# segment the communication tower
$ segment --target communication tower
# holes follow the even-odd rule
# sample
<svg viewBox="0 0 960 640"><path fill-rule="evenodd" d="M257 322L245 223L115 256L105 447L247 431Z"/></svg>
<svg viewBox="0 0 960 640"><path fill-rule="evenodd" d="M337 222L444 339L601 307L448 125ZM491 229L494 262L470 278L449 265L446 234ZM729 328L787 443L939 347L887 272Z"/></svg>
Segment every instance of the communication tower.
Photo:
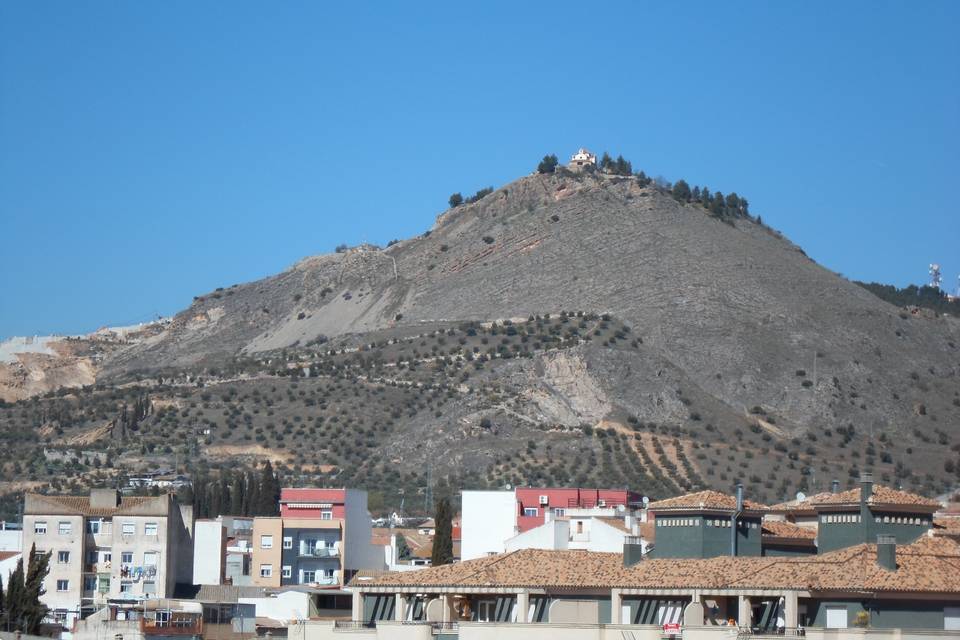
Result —
<svg viewBox="0 0 960 640"><path fill-rule="evenodd" d="M941 288L942 281L941 268L939 264L935 263L929 265L930 282L930 286L939 289Z"/></svg>

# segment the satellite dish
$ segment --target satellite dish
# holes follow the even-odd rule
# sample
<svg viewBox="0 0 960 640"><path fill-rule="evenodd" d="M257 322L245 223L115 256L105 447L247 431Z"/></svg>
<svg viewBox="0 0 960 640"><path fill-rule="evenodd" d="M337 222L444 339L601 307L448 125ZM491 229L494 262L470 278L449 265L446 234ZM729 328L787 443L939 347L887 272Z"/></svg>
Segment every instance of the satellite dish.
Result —
<svg viewBox="0 0 960 640"><path fill-rule="evenodd" d="M512 487L510 483L508 483L505 485L505 489L509 491L510 489L511 491Z"/></svg>
<svg viewBox="0 0 960 640"><path fill-rule="evenodd" d="M616 506L618 507L617 508L618 512L622 513L625 512L626 508L625 505L621 504Z"/></svg>
<svg viewBox="0 0 960 640"><path fill-rule="evenodd" d="M642 499L642 503L643 503L645 507L649 504L649 497L645 496Z"/></svg>
<svg viewBox="0 0 960 640"><path fill-rule="evenodd" d="M806 499L806 495L801 491L796 493L796 500L797 502L801 502L805 500Z"/></svg>

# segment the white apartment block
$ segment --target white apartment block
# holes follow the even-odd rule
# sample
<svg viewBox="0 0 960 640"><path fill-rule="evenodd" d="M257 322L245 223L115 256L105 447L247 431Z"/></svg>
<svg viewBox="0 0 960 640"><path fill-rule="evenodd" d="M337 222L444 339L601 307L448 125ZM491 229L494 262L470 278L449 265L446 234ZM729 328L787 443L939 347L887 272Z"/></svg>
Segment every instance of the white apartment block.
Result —
<svg viewBox="0 0 960 640"><path fill-rule="evenodd" d="M192 541L192 507L179 505L172 495L153 497L120 496L114 489L94 489L89 496L51 496L28 494L25 498L23 538L25 555L34 544L38 551L50 554L50 570L44 585L46 592L42 600L51 610L54 618L69 628L78 616L96 611L110 598L135 600L172 597L177 582L191 583L193 546Z"/></svg>

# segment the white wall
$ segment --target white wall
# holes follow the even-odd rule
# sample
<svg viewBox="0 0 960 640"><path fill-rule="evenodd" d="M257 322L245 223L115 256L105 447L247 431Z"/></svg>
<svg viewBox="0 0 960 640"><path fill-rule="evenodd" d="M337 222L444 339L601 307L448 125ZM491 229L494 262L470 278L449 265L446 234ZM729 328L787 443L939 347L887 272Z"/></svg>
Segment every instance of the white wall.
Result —
<svg viewBox="0 0 960 640"><path fill-rule="evenodd" d="M553 520L506 540L505 545L505 551L509 552L521 549L532 549L563 550L568 548L569 529L570 521L562 520Z"/></svg>
<svg viewBox="0 0 960 640"><path fill-rule="evenodd" d="M217 520L197 520L194 525L193 583L200 585L216 585L220 584L225 562L224 535L224 526Z"/></svg>
<svg viewBox="0 0 960 640"><path fill-rule="evenodd" d="M603 521L598 519L592 519L590 526L590 538L588 550L598 552L606 552L623 553L625 538L629 534L618 528L610 525Z"/></svg>
<svg viewBox="0 0 960 640"><path fill-rule="evenodd" d="M513 491L462 491L462 525L461 559L466 560L484 557L491 553L501 553L505 551L505 542L516 535L516 499Z"/></svg>
<svg viewBox="0 0 960 640"><path fill-rule="evenodd" d="M257 617L265 617L284 622L295 620L307 620L310 615L309 606L310 594L297 591L278 592L275 597L251 598L238 597L238 602L244 604L254 604Z"/></svg>
<svg viewBox="0 0 960 640"><path fill-rule="evenodd" d="M381 570L386 567L383 546L372 544L372 527L371 518L367 504L367 491L348 489L345 496L345 516L343 548L343 569L348 570L355 570L366 569Z"/></svg>
<svg viewBox="0 0 960 640"><path fill-rule="evenodd" d="M13 551L22 552L22 530L4 529L0 531L0 551Z"/></svg>
<svg viewBox="0 0 960 640"><path fill-rule="evenodd" d="M9 585L9 576L16 568L18 562L22 557L22 553L18 553L5 560L0 561L0 579L2 579L2 584L5 586Z"/></svg>

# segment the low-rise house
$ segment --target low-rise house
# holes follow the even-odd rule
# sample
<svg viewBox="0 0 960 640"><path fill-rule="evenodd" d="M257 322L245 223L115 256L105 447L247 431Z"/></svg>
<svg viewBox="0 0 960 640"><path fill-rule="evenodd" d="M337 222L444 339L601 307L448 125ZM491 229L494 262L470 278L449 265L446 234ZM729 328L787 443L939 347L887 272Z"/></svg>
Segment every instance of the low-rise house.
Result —
<svg viewBox="0 0 960 640"><path fill-rule="evenodd" d="M624 489L560 488L541 488L519 487L510 491L463 491L461 524L462 556L464 560L477 558L505 551L507 540L544 524L548 518L555 519L563 517L569 509L615 509L622 506L626 509L637 509L642 507L642 495Z"/></svg>
<svg viewBox="0 0 960 640"><path fill-rule="evenodd" d="M197 603L171 599L154 599L138 600L110 599L102 609L84 619L75 622L72 633L74 640L102 640L106 638L129 640L201 640L204 634L202 607Z"/></svg>
<svg viewBox="0 0 960 640"><path fill-rule="evenodd" d="M563 516L555 517L548 513L546 522L506 540L505 547L507 552L527 548L556 550L577 549L593 551L616 552L622 549L627 537L641 537L643 554L648 552L652 542L652 522L646 522L646 512L613 507L567 508Z"/></svg>

